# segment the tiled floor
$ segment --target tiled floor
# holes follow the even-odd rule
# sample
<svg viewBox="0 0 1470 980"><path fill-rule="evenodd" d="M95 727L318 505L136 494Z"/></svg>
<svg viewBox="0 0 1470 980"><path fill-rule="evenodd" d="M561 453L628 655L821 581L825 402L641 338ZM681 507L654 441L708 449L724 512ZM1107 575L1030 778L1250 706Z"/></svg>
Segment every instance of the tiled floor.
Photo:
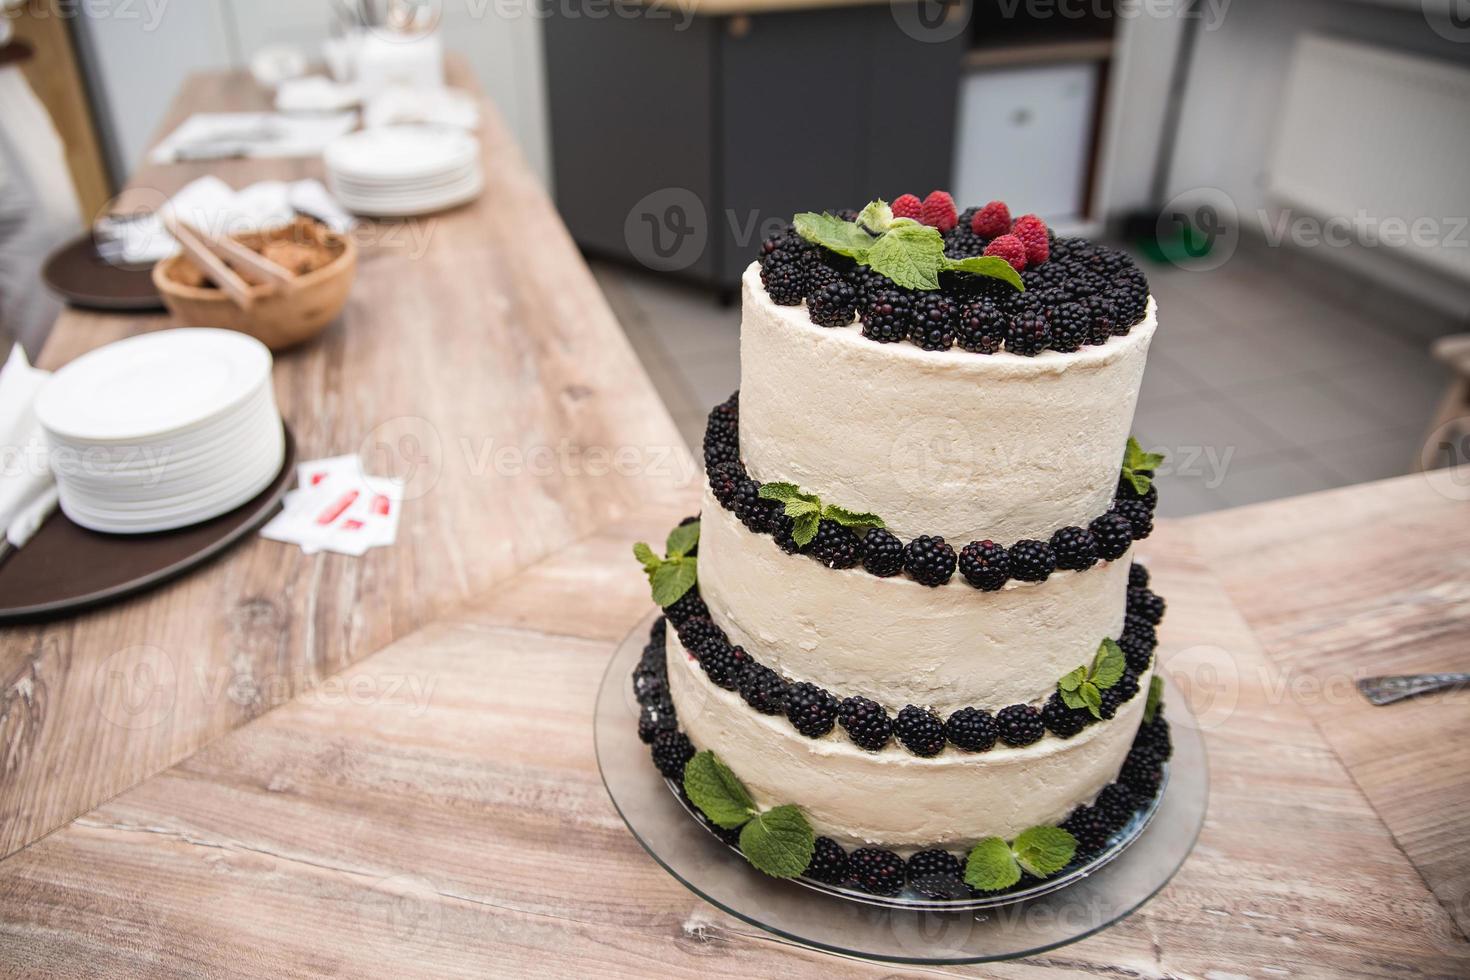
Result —
<svg viewBox="0 0 1470 980"><path fill-rule="evenodd" d="M1161 325L1151 355L1133 428L1142 443L1170 455L1160 479L1160 513L1178 516L1408 473L1450 375L1428 355L1429 338L1458 329L1451 320L1397 303L1366 303L1360 293L1326 284L1322 275L1300 276L1279 255L1243 249L1221 268L1206 273L1145 264L1160 309ZM739 307L721 307L709 293L654 274L595 263L594 270L634 346L691 446L699 444L707 411L738 387Z"/></svg>

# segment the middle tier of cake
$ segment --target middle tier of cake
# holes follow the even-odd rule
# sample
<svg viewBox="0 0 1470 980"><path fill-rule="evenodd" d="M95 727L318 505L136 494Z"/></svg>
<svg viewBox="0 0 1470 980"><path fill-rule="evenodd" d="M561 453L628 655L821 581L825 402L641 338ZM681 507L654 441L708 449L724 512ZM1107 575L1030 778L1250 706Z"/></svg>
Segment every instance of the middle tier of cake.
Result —
<svg viewBox="0 0 1470 980"><path fill-rule="evenodd" d="M911 703L946 714L966 705L994 710L1014 703L1037 703L1054 691L1059 678L1079 665L1091 662L1102 639L1118 638L1125 623L1130 553L1083 572L1056 571L1045 583L1011 582L996 592L980 592L958 576L934 589L904 577L880 578L860 569L831 569L805 556L784 553L771 536L752 533L706 489L702 512L699 569L700 591L714 622L757 659L788 678L871 699L893 711Z"/></svg>

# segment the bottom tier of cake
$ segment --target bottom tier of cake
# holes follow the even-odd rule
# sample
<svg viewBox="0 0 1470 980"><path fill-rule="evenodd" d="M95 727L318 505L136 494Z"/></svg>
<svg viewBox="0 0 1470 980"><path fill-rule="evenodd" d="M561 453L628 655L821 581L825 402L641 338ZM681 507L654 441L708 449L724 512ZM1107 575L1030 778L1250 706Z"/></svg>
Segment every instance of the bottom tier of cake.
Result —
<svg viewBox="0 0 1470 980"><path fill-rule="evenodd" d="M795 731L784 717L757 713L738 693L715 686L671 629L666 638L668 688L681 729L696 749L714 751L745 785L761 808L795 803L805 813L815 832L850 846L880 845L901 853L932 846L965 846L994 835L1008 840L1029 827L1059 823L1077 807L1091 802L1120 772L1142 720L1147 698L1133 696L1111 719L1090 726L1068 740L1050 736L1020 748L1001 744L984 753L964 752L950 745L933 757L919 757L895 747L875 752L864 751L837 732L821 738L808 738ZM1139 678L1146 692L1152 671Z"/></svg>

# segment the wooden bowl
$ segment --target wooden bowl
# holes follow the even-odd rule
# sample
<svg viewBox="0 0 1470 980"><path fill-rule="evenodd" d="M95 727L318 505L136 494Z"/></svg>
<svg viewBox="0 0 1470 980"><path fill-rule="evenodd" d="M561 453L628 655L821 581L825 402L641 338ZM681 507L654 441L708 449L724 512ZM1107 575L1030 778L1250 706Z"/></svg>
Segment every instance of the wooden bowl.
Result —
<svg viewBox="0 0 1470 980"><path fill-rule="evenodd" d="M283 350L315 337L340 314L345 305L356 273L357 251L354 241L304 218L287 227L234 236L251 248L268 241L292 241L326 249L332 255L326 264L294 279L290 287L252 286L254 301L248 310L238 307L226 293L204 280L202 274L184 254L165 259L153 266L152 279L169 311L182 325L231 329L253 336L273 350Z"/></svg>

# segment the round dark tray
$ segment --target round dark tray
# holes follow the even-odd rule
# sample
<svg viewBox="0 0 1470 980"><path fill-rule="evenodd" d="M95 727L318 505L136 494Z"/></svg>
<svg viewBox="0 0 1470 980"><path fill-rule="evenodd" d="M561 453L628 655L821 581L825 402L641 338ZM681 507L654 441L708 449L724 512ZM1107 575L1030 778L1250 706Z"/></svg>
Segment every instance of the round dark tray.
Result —
<svg viewBox="0 0 1470 980"><path fill-rule="evenodd" d="M294 438L288 426L285 430L285 453L281 471L267 488L246 504L207 522L172 531L132 535L103 534L83 529L57 510L25 545L0 564L0 623L55 618L152 588L212 559L273 516L291 480L297 455Z"/></svg>
<svg viewBox="0 0 1470 980"><path fill-rule="evenodd" d="M43 267L42 276L48 287L70 305L84 308L111 311L154 311L164 309L164 304L151 278L152 265L134 266L116 265L101 258L97 253L92 236L86 233L51 254Z"/></svg>

